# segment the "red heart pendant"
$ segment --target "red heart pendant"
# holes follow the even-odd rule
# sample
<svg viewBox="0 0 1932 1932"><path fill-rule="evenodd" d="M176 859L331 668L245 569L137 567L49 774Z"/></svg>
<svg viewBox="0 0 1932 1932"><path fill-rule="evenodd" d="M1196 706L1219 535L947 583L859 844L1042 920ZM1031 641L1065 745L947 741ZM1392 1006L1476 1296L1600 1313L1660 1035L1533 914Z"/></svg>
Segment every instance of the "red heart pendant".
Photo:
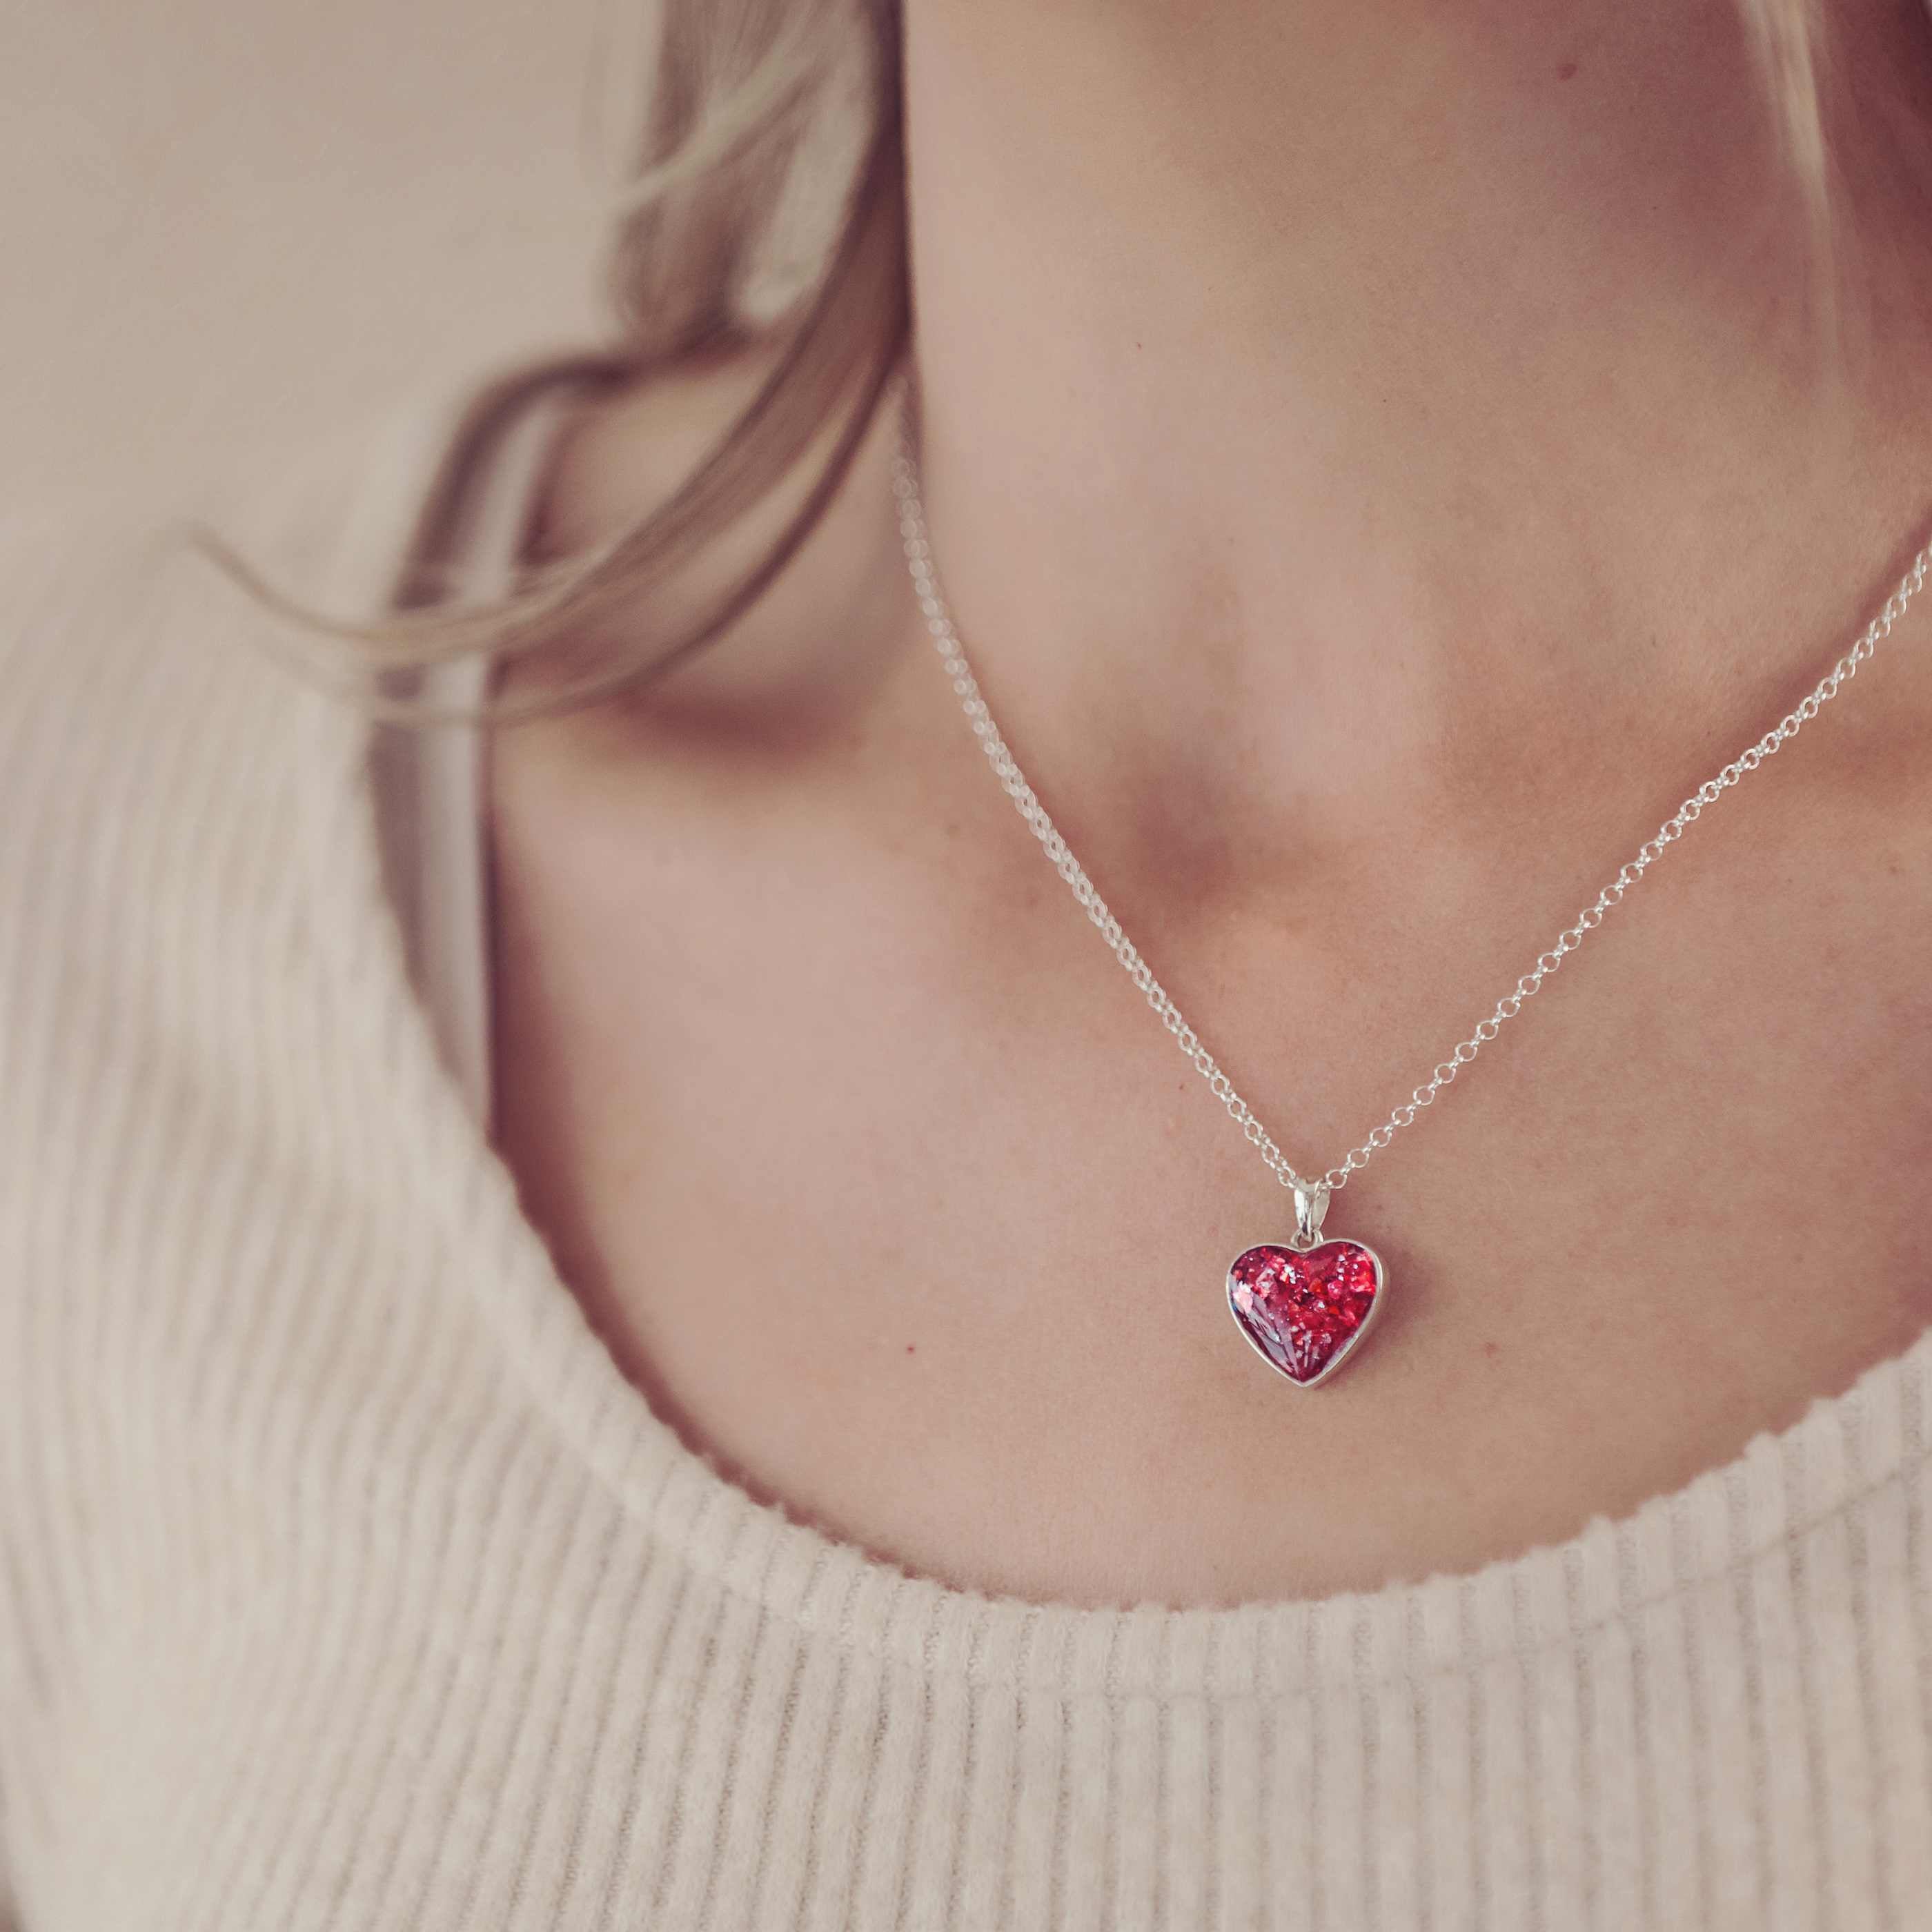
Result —
<svg viewBox="0 0 1932 1932"><path fill-rule="evenodd" d="M1230 1310L1246 1339L1270 1365L1298 1387L1310 1388L1336 1372L1361 1342L1382 1304L1386 1274L1379 1257L1364 1244L1337 1238L1300 1250L1270 1244L1251 1246L1236 1258L1228 1274Z"/></svg>

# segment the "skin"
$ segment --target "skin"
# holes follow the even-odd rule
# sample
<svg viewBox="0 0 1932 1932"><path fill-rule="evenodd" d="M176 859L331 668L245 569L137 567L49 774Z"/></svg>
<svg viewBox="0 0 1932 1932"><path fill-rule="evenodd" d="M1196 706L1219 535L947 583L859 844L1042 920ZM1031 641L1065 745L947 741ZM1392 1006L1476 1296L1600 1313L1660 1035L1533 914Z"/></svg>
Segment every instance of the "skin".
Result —
<svg viewBox="0 0 1932 1932"><path fill-rule="evenodd" d="M1681 1485L1912 1341L1932 1318L1927 922L1932 912L1932 596L1816 722L1698 824L1456 1085L1336 1198L1328 1224L1383 1252L1392 1299L1361 1356L1319 1392L1293 1391L1239 1341L1221 1286L1233 1253L1292 1226L1288 1200L1139 1001L991 778L925 643L896 550L883 424L808 552L718 648L646 694L506 733L493 760L501 1144L566 1279L644 1395L738 1481L839 1537L946 1583L1084 1604L1230 1604L1469 1570ZM1846 379L1832 389L1803 327L1805 236L1732 8L1718 0L1540 7L909 0L910 203L929 502L941 569L992 704L1076 852L1291 1159L1325 1166L1424 1077L1682 798L1802 695L1871 615L1932 525L1931 243L1910 118L1927 114L1932 38L1907 8L1840 8L1840 69L1861 109L1839 140ZM545 542L561 548L628 523L672 484L757 372L728 362L614 400L568 440L546 496Z"/></svg>

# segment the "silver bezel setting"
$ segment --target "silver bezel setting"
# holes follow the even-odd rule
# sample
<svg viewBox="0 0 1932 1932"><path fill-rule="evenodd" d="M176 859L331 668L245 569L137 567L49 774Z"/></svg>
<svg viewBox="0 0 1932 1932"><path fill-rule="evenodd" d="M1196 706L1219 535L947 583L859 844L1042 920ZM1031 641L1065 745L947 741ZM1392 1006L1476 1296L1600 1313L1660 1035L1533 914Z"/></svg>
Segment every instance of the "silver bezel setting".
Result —
<svg viewBox="0 0 1932 1932"><path fill-rule="evenodd" d="M1300 1391L1313 1390L1331 1378L1358 1352L1380 1316L1387 1296L1388 1274L1381 1256L1369 1244L1352 1237L1337 1234L1301 1249L1289 1241L1265 1241L1249 1244L1229 1263L1226 1278L1226 1301L1231 1318L1244 1342L1280 1379ZM1234 1300L1235 1268L1245 1256L1261 1247L1312 1256L1324 1247L1342 1246L1356 1248L1369 1257L1375 1273L1376 1291L1366 1317L1316 1375L1304 1381L1297 1378L1274 1359L1252 1333Z"/></svg>

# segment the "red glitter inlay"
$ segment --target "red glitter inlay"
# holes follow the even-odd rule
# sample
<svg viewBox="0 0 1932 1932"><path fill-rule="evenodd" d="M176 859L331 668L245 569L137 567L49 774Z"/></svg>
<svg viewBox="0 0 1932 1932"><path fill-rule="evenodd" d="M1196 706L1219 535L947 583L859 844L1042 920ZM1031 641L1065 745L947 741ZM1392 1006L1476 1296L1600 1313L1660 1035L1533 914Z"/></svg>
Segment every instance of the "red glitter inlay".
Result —
<svg viewBox="0 0 1932 1932"><path fill-rule="evenodd" d="M1297 1383L1312 1382L1354 1342L1381 1288L1375 1258L1356 1242L1338 1239L1322 1244L1304 1252L1268 1244L1251 1247L1236 1260L1229 1272L1228 1294L1237 1320L1271 1364Z"/></svg>

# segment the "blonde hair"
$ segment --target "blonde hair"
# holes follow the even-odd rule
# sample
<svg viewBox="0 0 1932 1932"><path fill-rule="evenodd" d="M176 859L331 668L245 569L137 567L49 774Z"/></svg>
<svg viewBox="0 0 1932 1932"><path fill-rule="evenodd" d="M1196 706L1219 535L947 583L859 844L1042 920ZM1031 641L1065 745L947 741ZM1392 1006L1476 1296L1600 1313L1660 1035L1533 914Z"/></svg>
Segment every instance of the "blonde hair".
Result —
<svg viewBox="0 0 1932 1932"><path fill-rule="evenodd" d="M446 494L433 490L414 548L424 562L406 608L382 622L349 625L319 619L260 574L218 536L197 532L197 545L260 600L312 631L355 641L358 666L374 677L373 707L393 716L420 715L383 674L415 672L470 654L508 659L554 650L664 585L786 482L814 448L827 448L795 508L754 563L674 637L626 635L578 675L549 682L541 699L494 710L500 717L583 704L666 669L717 637L761 594L804 543L842 481L907 350L909 327L898 0L659 0L648 105L609 260L609 292L620 331L611 348L584 358L570 372L616 386L758 342L776 346L776 357L755 394L672 494L631 528L582 554L526 568L513 594L483 607L449 600L436 577ZM1835 316L1828 151L1821 99L1817 0L1737 0L1810 232L1814 314ZM770 259L776 217L802 176L830 164L844 174L831 233L796 294L771 313ZM528 395L530 378L506 382L478 398L445 461L449 477Z"/></svg>

